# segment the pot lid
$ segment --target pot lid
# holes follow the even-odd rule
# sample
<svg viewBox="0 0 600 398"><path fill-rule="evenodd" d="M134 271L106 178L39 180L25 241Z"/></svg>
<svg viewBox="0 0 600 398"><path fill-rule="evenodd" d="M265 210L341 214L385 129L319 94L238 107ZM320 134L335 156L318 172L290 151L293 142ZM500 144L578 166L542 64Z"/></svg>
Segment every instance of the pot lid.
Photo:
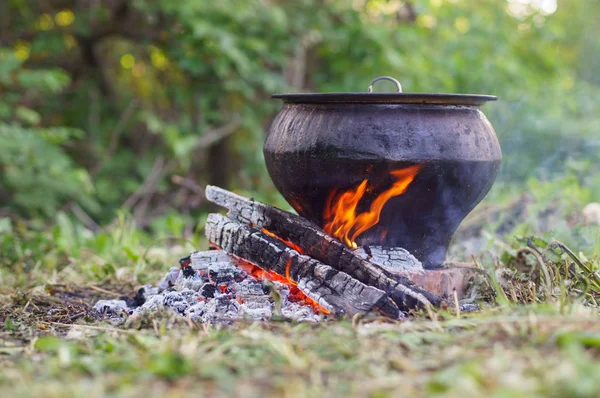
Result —
<svg viewBox="0 0 600 398"><path fill-rule="evenodd" d="M423 104L446 105L471 106L478 106L490 101L498 100L496 96L473 94L455 94L433 93L403 93L401 85L396 79L386 76L375 78L370 84L366 93L361 92L355 93L297 93L275 94L271 97L281 99L286 103L373 103L396 104ZM372 93L374 83L382 80L387 80L393 82L399 91L392 93L388 92Z"/></svg>

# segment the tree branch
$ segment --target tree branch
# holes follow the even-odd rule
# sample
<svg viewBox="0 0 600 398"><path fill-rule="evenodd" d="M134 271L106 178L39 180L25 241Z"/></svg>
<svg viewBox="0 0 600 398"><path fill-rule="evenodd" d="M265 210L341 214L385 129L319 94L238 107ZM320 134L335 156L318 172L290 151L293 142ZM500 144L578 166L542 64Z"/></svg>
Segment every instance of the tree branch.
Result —
<svg viewBox="0 0 600 398"><path fill-rule="evenodd" d="M144 181L134 193L123 203L122 208L129 209L135 205L144 195L151 191L158 181L162 176L165 170L164 165L164 158L160 155L156 160L150 172Z"/></svg>
<svg viewBox="0 0 600 398"><path fill-rule="evenodd" d="M232 121L225 125L215 129L209 130L202 136L194 146L194 150L200 149L207 148L220 141L235 132L241 125L241 120L239 116L235 116Z"/></svg>

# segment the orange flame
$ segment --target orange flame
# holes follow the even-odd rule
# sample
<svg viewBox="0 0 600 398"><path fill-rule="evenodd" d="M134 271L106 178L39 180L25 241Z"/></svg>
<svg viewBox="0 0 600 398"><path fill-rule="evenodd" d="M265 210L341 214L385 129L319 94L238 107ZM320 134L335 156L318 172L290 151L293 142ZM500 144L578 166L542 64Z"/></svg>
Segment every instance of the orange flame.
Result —
<svg viewBox="0 0 600 398"><path fill-rule="evenodd" d="M371 204L369 211L357 214L357 207L366 192L372 189L368 184L367 178L356 188L345 191L338 195L335 189L330 193L325 206L324 215L325 224L324 231L340 240L349 247L355 249L359 247L355 241L358 236L379 222L382 209L389 199L404 193L412 182L422 167L422 165L416 165L389 173L396 179L391 187L375 198Z"/></svg>

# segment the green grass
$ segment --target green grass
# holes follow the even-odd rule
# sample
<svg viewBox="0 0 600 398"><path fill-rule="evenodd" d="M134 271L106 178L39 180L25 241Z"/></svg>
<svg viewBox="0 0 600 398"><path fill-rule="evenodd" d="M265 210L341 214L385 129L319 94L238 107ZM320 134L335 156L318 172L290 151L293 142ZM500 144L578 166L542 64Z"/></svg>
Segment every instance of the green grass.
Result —
<svg viewBox="0 0 600 398"><path fill-rule="evenodd" d="M0 396L96 397L103 396L193 396L296 397L344 396L393 397L401 396L496 397L600 397L600 319L599 315L600 285L598 249L599 226L585 225L576 217L589 198L582 187L574 197L570 180L536 185L537 197L521 206L514 196L493 194L457 235L457 243L484 237L483 247L473 260L483 271L469 298L482 304L481 313L436 312L432 317L420 313L403 322L368 317L338 320L317 324L299 324L282 320L263 323L236 322L230 326L195 324L166 312L152 316L132 317L119 328L95 317L90 310L95 300L133 294L137 285L156 281L183 255L205 244L200 231L189 239L172 238L154 239L134 228L125 216L117 224L94 235L62 216L52 227L5 219L0 224ZM568 242L567 246L553 242L553 238ZM533 234L538 237L518 238Z"/></svg>
<svg viewBox="0 0 600 398"><path fill-rule="evenodd" d="M0 392L1 396L179 396L188 394L198 396L307 396L458 396L597 396L600 392L596 377L600 369L600 322L596 313L580 306L563 313L550 306L537 306L486 311L473 317L440 320L414 319L400 323L378 320L354 322L340 321L319 324L269 323L237 323L229 327L194 325L167 316L150 320L142 330L114 328L85 320L69 326L41 321L27 326L17 322L8 325L2 333Z"/></svg>

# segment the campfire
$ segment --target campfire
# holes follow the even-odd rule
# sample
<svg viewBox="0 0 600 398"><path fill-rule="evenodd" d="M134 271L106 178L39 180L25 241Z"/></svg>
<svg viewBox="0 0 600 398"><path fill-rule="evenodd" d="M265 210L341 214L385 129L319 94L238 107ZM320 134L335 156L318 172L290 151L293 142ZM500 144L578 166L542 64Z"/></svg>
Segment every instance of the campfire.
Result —
<svg viewBox="0 0 600 398"><path fill-rule="evenodd" d="M370 190L367 181L355 189L331 196L332 221L327 228L335 237L304 218L217 187L208 186L205 192L208 200L229 210L227 215L214 213L209 215L204 228L212 250L194 253L180 260L180 266L171 270L156 287L143 286L133 300L100 301L96 306L97 311L109 318L122 319L122 315L168 307L194 320L207 321L225 321L248 316L254 319L268 319L273 316L274 303L271 292L264 288L264 281L268 281L281 297L279 313L300 320L317 320L323 316L352 316L363 313L375 313L395 319L403 318L409 310L441 305L443 301L441 297L416 285L411 279L424 273L419 261L403 249L358 248L352 238L376 223L385 200L404 191L417 171L418 167L392 173L397 178L392 187L377 196L367 212L357 214L356 208L360 199Z"/></svg>
<svg viewBox="0 0 600 398"><path fill-rule="evenodd" d="M205 228L207 238L212 244L235 257L251 262L268 273L275 273L295 285L308 297L334 315L362 313L374 311L386 316L397 318L401 310L405 311L414 308L441 304L441 298L416 286L407 276L411 272L420 272L419 262L414 258L412 269L405 269L406 275L399 272L393 273L347 246L304 218L246 198L216 187L208 186L205 193L209 200L229 210L228 215L210 214ZM362 214L355 218L360 220Z"/></svg>
<svg viewBox="0 0 600 398"><path fill-rule="evenodd" d="M454 232L462 220L488 192L497 174L501 159L500 147L492 127L478 107L495 96L444 94L404 94L395 78L384 77L373 80L368 93L282 94L273 96L284 100L284 105L269 129L264 148L266 165L274 184L299 215L293 214L214 186L208 186L204 192L208 200L226 209L228 214L210 214L205 225L206 236L213 250L194 253L166 276L156 289L148 285L139 291L136 300L98 303L98 310L103 313L125 312L132 313L160 304L170 307L192 319L211 320L249 316L255 319L269 319L275 306L280 314L291 313L298 307L310 310L311 316L352 316L369 312L396 319L412 310L443 306L448 298L456 300L464 290L465 272L443 267L447 249ZM379 80L390 80L396 84L399 93L372 93L372 85ZM307 318L306 312L294 319ZM270 285L265 291L257 286Z"/></svg>

